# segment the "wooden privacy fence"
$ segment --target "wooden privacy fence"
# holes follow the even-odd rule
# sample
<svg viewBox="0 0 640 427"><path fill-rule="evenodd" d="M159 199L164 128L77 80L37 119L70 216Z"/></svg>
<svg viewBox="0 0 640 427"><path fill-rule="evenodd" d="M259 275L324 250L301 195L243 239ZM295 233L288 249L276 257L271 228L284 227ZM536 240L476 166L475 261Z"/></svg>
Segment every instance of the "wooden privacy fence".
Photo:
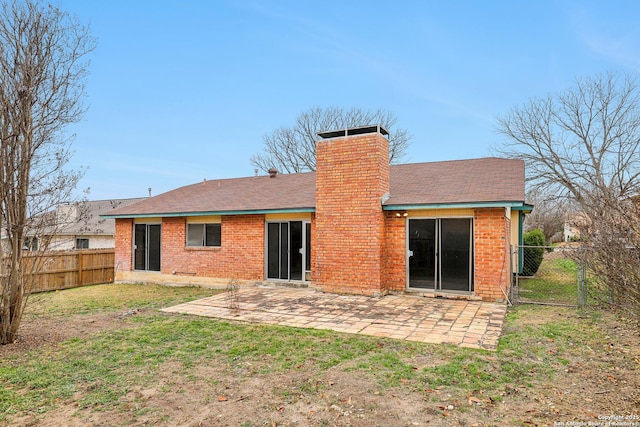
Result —
<svg viewBox="0 0 640 427"><path fill-rule="evenodd" d="M50 252L38 255L27 255L23 256L24 271L29 272L34 262L41 262L40 269L31 275L31 292L35 293L55 290L59 290L96 284L113 282L115 253L114 249L94 249L63 252ZM36 257L42 258L38 261Z"/></svg>

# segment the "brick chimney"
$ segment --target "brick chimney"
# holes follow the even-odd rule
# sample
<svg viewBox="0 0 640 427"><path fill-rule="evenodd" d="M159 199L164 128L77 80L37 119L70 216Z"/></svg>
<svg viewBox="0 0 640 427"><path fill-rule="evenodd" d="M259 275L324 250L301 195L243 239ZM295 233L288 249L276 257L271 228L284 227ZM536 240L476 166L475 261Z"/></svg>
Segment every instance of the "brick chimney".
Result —
<svg viewBox="0 0 640 427"><path fill-rule="evenodd" d="M382 209L382 199L389 193L389 151L388 132L380 126L363 127L319 133L320 138L316 146L316 203L314 245L314 255L316 267L315 283L325 291L352 294L379 295L383 293L382 272L382 254L384 242L384 215Z"/></svg>

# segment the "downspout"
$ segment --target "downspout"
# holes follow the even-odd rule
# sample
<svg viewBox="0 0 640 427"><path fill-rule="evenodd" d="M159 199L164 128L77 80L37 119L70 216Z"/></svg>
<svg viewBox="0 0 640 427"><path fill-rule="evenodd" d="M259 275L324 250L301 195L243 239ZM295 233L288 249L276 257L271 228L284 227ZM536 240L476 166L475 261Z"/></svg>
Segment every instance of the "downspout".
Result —
<svg viewBox="0 0 640 427"><path fill-rule="evenodd" d="M520 210L518 220L519 218L518 231L519 235L518 236L518 258L517 269L518 269L517 273L520 274L522 273L523 263L523 248L524 242L523 237L524 219L525 215L523 211Z"/></svg>
<svg viewBox="0 0 640 427"><path fill-rule="evenodd" d="M502 272L501 277L503 277L507 264L507 260L511 264L511 259L510 240L507 242L505 242L505 256L503 260ZM505 217L505 231L508 229L510 236L511 226L511 222L510 215L511 211L510 207L505 207L504 211ZM500 288L509 306L513 305L512 304L508 295L507 291L503 285L502 278L500 281ZM511 276L510 269L509 270L509 276ZM507 232L505 235L505 241L507 236L506 237ZM511 280L511 277L508 278Z"/></svg>

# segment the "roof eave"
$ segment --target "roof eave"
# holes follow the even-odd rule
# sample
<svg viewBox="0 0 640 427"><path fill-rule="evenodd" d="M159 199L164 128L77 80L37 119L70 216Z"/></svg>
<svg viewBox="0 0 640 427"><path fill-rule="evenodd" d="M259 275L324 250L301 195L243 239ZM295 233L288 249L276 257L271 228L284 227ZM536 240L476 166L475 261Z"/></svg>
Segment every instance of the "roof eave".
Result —
<svg viewBox="0 0 640 427"><path fill-rule="evenodd" d="M518 211L521 211L525 213L529 213L533 211L534 207L534 205L523 203L522 206L516 207L511 208Z"/></svg>
<svg viewBox="0 0 640 427"><path fill-rule="evenodd" d="M240 215L270 214L293 213L311 213L315 212L315 207L303 207L301 208L266 209L248 210L214 211L184 212L169 212L130 214L122 214L100 215L101 218L110 219L143 218L172 217L183 217L206 216Z"/></svg>
<svg viewBox="0 0 640 427"><path fill-rule="evenodd" d="M439 209L489 208L509 207L515 210L526 210L524 202L514 201L495 201L493 202L463 202L441 203L413 204L393 204L383 205L383 210L387 211L406 210L416 210Z"/></svg>

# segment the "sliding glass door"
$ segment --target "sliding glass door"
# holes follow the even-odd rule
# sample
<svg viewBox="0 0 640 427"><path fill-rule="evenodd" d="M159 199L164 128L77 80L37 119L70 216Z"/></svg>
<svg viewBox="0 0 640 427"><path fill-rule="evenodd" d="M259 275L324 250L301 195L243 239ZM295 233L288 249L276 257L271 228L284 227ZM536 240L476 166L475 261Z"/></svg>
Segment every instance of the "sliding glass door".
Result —
<svg viewBox="0 0 640 427"><path fill-rule="evenodd" d="M160 271L160 267L161 253L160 249L161 241L161 224L134 224L134 245L133 250L134 266L134 270Z"/></svg>
<svg viewBox="0 0 640 427"><path fill-rule="evenodd" d="M285 222L267 222L266 262L267 268L266 268L267 279L294 280L306 280L310 271L310 223L302 221L289 221Z"/></svg>
<svg viewBox="0 0 640 427"><path fill-rule="evenodd" d="M473 259L472 222L471 218L443 218L441 219L409 219L407 240L408 254L408 289L420 289L473 292Z"/></svg>

